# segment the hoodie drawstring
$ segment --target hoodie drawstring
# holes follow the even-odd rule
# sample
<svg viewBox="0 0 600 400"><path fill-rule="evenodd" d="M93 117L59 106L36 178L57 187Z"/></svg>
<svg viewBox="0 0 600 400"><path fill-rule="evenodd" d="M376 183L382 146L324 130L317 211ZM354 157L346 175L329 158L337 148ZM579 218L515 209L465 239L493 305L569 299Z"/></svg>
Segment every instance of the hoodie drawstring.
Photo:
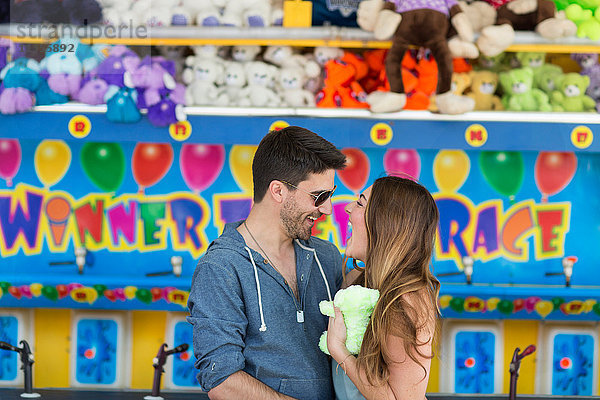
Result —
<svg viewBox="0 0 600 400"><path fill-rule="evenodd" d="M252 263L254 270L255 279L257 287L258 300L259 306L259 310L261 321L261 325L259 329L262 332L266 331L267 327L265 323L264 318L262 303L262 299L259 279L258 276L257 268L250 249L246 246L245 248L248 253Z"/></svg>
<svg viewBox="0 0 600 400"><path fill-rule="evenodd" d="M260 317L261 321L261 325L259 329L262 332L266 331L267 327L264 320L264 315L263 311L261 290L258 275L257 267L254 260L250 249L246 246L245 248L249 255L251 262L253 266L255 279L257 288L258 300ZM315 249L307 247L303 245L296 239L296 243L305 250L313 252L316 261L320 271L322 277L325 284L328 296L329 301L332 301L331 291L323 269Z"/></svg>
<svg viewBox="0 0 600 400"><path fill-rule="evenodd" d="M323 269L315 249L302 245L298 239L295 239L296 243L302 248L309 251L313 252L316 261L327 290L328 296L329 301L332 301L332 298L330 288Z"/></svg>

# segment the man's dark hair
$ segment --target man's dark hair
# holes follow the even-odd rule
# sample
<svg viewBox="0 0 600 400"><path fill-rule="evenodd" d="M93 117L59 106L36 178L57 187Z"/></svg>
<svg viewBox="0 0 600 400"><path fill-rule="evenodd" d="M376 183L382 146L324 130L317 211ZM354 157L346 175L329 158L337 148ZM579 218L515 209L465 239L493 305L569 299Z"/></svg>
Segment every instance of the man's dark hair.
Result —
<svg viewBox="0 0 600 400"><path fill-rule="evenodd" d="M308 178L309 174L314 173L318 174L330 169L344 169L347 157L331 143L310 130L296 126L289 126L278 131L270 131L261 141L255 154L252 166L254 190L254 202L260 202L266 193L272 180L283 180L293 185L297 185Z"/></svg>

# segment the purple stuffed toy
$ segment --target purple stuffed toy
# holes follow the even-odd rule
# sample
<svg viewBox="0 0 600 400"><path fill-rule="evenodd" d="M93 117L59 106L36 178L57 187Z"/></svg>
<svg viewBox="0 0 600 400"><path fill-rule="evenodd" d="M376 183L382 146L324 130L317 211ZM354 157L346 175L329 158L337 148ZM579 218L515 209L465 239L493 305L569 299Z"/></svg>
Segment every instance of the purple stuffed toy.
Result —
<svg viewBox="0 0 600 400"><path fill-rule="evenodd" d="M136 69L140 62L140 60L136 53L125 46L121 45L115 45L110 51L107 58L100 63L96 70L96 74L98 78L104 80L110 87L111 85L121 87L125 86L123 78L126 71L132 72Z"/></svg>
<svg viewBox="0 0 600 400"><path fill-rule="evenodd" d="M74 99L85 104L96 105L104 104L104 98L109 86L106 81L98 77L97 71L93 71L86 74L82 81L80 90Z"/></svg>
<svg viewBox="0 0 600 400"><path fill-rule="evenodd" d="M571 54L571 58L579 64L581 68L580 75L586 75L591 76L594 71L600 71L600 65L598 59L598 54L590 53L575 53Z"/></svg>
<svg viewBox="0 0 600 400"><path fill-rule="evenodd" d="M599 68L592 71L589 76L590 78L590 84L586 90L586 94L596 101L596 111L600 113L600 68Z"/></svg>
<svg viewBox="0 0 600 400"><path fill-rule="evenodd" d="M165 88L158 90L159 99L155 102L147 104L148 108L148 117L150 122L154 125L160 127L168 126L179 121L183 121L187 119L184 109L185 101L185 87L181 84L176 84L175 88L171 90Z"/></svg>
<svg viewBox="0 0 600 400"><path fill-rule="evenodd" d="M22 50L22 46L17 45L10 40L5 38L0 38L0 71L9 63L12 61L25 56L24 52Z"/></svg>
<svg viewBox="0 0 600 400"><path fill-rule="evenodd" d="M174 90L176 83L174 78L176 71L174 62L159 56L153 57L147 56L142 61L137 68L132 74L132 81L139 94L138 99L138 108L143 109L150 105L155 104L161 99L160 89Z"/></svg>
<svg viewBox="0 0 600 400"><path fill-rule="evenodd" d="M24 58L20 58L5 66L0 73L0 80L3 80L0 96L0 113L5 114L12 114L26 112L33 108L35 104L35 97L34 93L39 87L42 82L42 79L39 74L40 69L39 65L35 60Z"/></svg>

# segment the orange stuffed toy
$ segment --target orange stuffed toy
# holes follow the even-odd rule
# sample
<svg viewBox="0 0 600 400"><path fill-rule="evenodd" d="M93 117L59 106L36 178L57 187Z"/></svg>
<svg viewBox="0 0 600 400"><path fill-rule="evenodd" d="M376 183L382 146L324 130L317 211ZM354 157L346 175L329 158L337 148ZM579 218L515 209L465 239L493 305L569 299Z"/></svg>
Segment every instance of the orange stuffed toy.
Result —
<svg viewBox="0 0 600 400"><path fill-rule="evenodd" d="M316 96L316 106L326 108L368 108L366 101L366 93L357 80L364 78L368 72L368 64L359 56L349 52L345 52L343 58L329 60L324 66L325 75L323 88Z"/></svg>

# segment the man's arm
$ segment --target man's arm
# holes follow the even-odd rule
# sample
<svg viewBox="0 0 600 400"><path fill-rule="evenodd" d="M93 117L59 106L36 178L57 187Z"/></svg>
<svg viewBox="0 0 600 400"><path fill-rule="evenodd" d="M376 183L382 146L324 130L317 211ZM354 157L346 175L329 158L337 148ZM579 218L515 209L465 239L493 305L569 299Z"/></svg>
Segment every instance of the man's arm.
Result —
<svg viewBox="0 0 600 400"><path fill-rule="evenodd" d="M259 381L243 371L238 371L229 376L226 380L208 392L209 399L214 400L222 400L237 399L241 400L250 399L280 400L282 399L293 400L293 398L282 394L275 391L268 386Z"/></svg>

